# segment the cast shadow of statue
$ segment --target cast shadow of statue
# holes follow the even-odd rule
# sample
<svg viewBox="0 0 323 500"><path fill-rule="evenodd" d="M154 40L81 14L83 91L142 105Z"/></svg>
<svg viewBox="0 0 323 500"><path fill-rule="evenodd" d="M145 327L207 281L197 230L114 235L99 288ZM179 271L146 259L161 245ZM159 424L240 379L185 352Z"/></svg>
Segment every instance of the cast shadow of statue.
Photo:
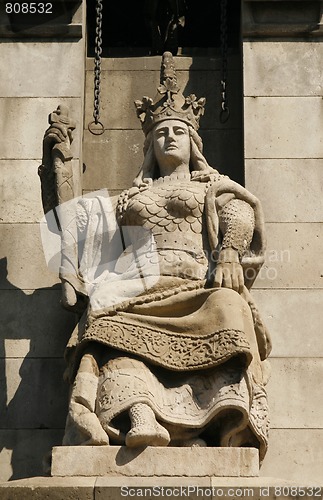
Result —
<svg viewBox="0 0 323 500"><path fill-rule="evenodd" d="M63 379L65 365L63 357L65 346L75 324L74 315L64 311L60 304L60 286L56 285L50 288L38 289L29 294L10 283L7 278L7 257L0 259L0 270L1 292L0 299L2 315L0 345L0 453L11 455L11 480L26 477L44 475L43 459L53 446L61 444L67 411L68 395L68 386Z"/></svg>
<svg viewBox="0 0 323 500"><path fill-rule="evenodd" d="M206 107L199 133L203 141L203 152L208 161L209 165L216 169L222 174L226 175L239 184L244 185L244 161L243 138L243 97L241 71L239 64L239 54L232 51L229 57L229 66L227 86L228 112L221 112L222 91L221 86L222 62L219 49L213 49L212 57L192 57L188 81L182 90L185 95L196 94L197 98L206 97Z"/></svg>

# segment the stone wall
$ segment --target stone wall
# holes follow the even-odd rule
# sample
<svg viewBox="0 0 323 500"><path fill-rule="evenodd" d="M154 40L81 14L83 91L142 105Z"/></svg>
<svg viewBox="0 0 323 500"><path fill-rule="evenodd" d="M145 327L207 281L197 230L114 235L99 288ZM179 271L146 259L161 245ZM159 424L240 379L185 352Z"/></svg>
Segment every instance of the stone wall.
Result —
<svg viewBox="0 0 323 500"><path fill-rule="evenodd" d="M145 95L154 98L159 84L161 57L155 57L107 58L102 60L101 101L101 111L100 118L105 130L104 134L95 136L89 132L88 125L93 119L93 59L87 59L86 68L86 83L83 156L85 168L83 179L83 189L88 192L106 187L112 195L117 194L122 190L131 186L132 181L142 165L144 136L135 110L134 101ZM205 96L207 101L205 114L201 120L201 133L204 143L204 152L210 164L238 181L243 183L242 100L241 55L232 49L228 57L228 94L230 110L230 119L225 123L220 122L221 96L221 59L218 50L209 57L194 57L183 56L176 58L176 67L179 84L185 95L193 93L198 97Z"/></svg>
<svg viewBox="0 0 323 500"><path fill-rule="evenodd" d="M246 187L261 199L264 208L268 239L266 264L255 284L254 295L262 311L273 338L273 351L271 356L272 376L268 387L271 416L271 429L268 453L261 472L265 476L280 477L302 481L322 480L323 460L323 412L321 381L323 374L323 345L322 334L323 312L323 207L322 203L323 145L322 133L323 121L323 40L319 37L322 2L278 2L245 2L243 55L244 59L244 115Z"/></svg>
<svg viewBox="0 0 323 500"><path fill-rule="evenodd" d="M38 224L42 216L40 186L37 170L41 160L42 137L47 125L47 115L65 101L78 125L72 147L76 165L86 164L83 189L89 192L106 186L113 195L128 187L141 164L143 137L132 107L133 100L145 94L154 96L158 78L159 58L143 58L130 62L125 59L103 61L102 91L104 95L101 118L107 131L101 136L92 136L87 129L92 110L93 63L85 59L82 12L79 7L67 29L51 27L46 36L37 30L14 35L3 15L0 24L0 57L6 72L0 78L0 107L1 111L0 156L1 196L0 202L1 266L0 300L2 313L0 351L0 481L42 474L42 458L53 446L61 443L66 412L68 387L63 381L65 344L74 326L75 318L60 307L60 290L57 275L48 270L43 254ZM245 177L247 188L259 197L264 206L268 235L267 261L255 286L254 294L273 337L274 348L271 359L272 375L269 386L272 427L269 451L261 471L262 475L310 482L321 480L323 461L323 410L320 384L323 369L322 314L323 293L322 188L323 150L322 140L323 106L322 102L323 58L320 27L314 20L320 14L321 2L296 2L296 14L292 17L291 2L273 1L283 11L271 10L267 20L264 13L270 2L243 2L245 39L243 44ZM229 92L231 114L229 123L223 125L218 122L220 65L218 58L199 59L179 58L179 74L186 91L208 96L208 103L202 133L205 144L205 154L212 166L242 181L241 79L239 58L234 56L229 63ZM84 72L86 76L86 97L83 101ZM83 161L81 151L83 133ZM278 24L283 17L286 23Z"/></svg>
<svg viewBox="0 0 323 500"><path fill-rule="evenodd" d="M0 366L0 480L4 480L41 474L43 456L56 444L60 444L65 421L68 388L63 380L64 364L63 355L66 342L73 327L74 317L63 310L60 305L60 290L56 273L49 272L44 256L40 237L39 222L42 216L40 182L37 172L42 158L42 137L48 125L48 114L57 108L58 103L67 103L75 120L80 124L82 120L84 65L84 41L80 36L73 38L82 24L82 12L79 8L66 32L62 35L60 25L58 33L52 32L52 37L43 38L41 31L35 35L33 30L14 34L2 11L0 30L0 56L2 68L0 83L0 175L1 179L0 240L1 277L0 288L1 319ZM73 150L77 169L80 156L81 131L79 126L73 145Z"/></svg>

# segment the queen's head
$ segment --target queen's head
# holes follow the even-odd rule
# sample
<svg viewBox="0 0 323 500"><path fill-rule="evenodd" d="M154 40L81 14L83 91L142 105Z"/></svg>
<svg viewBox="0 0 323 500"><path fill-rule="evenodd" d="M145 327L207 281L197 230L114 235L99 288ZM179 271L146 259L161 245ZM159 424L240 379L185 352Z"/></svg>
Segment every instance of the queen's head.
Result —
<svg viewBox="0 0 323 500"><path fill-rule="evenodd" d="M139 186L144 180L157 178L180 173L190 173L194 172L215 173L214 169L209 166L203 154L203 147L202 140L198 133L200 117L204 114L205 98L197 99L194 93L185 98L178 86L173 57L171 53L165 52L162 59L160 83L155 98L144 97L140 100L135 101L137 115L140 120L145 137L144 150L144 160L138 175L134 181L134 185Z"/></svg>

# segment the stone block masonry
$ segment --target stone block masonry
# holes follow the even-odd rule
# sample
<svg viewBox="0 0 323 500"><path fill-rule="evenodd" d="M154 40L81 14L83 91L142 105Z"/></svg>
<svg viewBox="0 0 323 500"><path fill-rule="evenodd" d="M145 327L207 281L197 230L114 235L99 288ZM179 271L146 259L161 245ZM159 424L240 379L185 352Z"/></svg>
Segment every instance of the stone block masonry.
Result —
<svg viewBox="0 0 323 500"><path fill-rule="evenodd" d="M323 120L322 94L323 76L323 51L321 22L322 2L280 2L243 2L244 106L244 138L246 187L259 197L264 209L268 235L267 258L261 274L263 278L256 280L254 294L273 337L272 377L268 386L269 399L272 413L269 451L261 470L261 476L280 476L300 482L304 479L315 482L322 479L323 459L321 451L323 442L322 398L318 396L323 352L322 330L323 270L322 245L323 215L322 206L323 154L322 130Z"/></svg>
<svg viewBox="0 0 323 500"><path fill-rule="evenodd" d="M47 268L41 244L39 222L42 216L40 185L38 170L42 155L42 137L48 125L48 116L60 103L69 105L72 118L79 124L74 136L73 149L75 171L80 171L81 154L84 78L84 39L79 37L37 39L38 35L22 34L13 39L1 14L0 31L0 57L5 71L0 78L0 108L2 118L0 128L0 177L1 181L0 248L1 279L0 284L1 322L0 361L1 386L0 397L0 481L43 474L43 461L53 445L61 443L65 419L68 387L62 380L65 368L63 358L65 344L74 326L75 318L60 307L60 290L57 276Z"/></svg>

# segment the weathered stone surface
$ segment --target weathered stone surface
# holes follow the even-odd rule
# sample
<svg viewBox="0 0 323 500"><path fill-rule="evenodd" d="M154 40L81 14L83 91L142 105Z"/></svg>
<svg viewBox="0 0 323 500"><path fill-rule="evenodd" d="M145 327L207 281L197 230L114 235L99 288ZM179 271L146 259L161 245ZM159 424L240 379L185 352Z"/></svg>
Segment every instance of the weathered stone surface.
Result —
<svg viewBox="0 0 323 500"><path fill-rule="evenodd" d="M213 477L191 476L190 477L184 476L163 476L159 477L155 476L138 477L132 476L113 476L109 477L105 476L98 476L95 485L97 491L109 487L119 488L125 485L130 486L130 487L144 485L149 487L162 484L168 487L181 485L186 486L193 484L202 487L210 487ZM213 478L221 482L226 480L231 481L237 480L237 478ZM252 481L257 481L259 477L250 477L246 478L241 478L241 480Z"/></svg>
<svg viewBox="0 0 323 500"><path fill-rule="evenodd" d="M321 486L321 481L319 480L314 483L311 481L304 481L296 480L292 481L281 477L281 476L274 477L274 476L263 476L255 478L211 478L211 483L213 487L234 487L238 489L227 491L226 490L227 496L231 496L235 493L237 497L242 497L246 498L251 496L257 498L263 499L268 498L271 500L276 500L278 496L283 496L292 499L295 495L296 490L292 491L286 489L282 495L282 491L275 490L275 487L280 487L284 486L289 487L293 486L298 488L300 485L311 487L313 484ZM239 489L244 486L246 489L242 491ZM247 487L254 488L251 492ZM263 488L266 487L270 487L269 491ZM220 496L220 491L214 499ZM259 492L258 488L262 488Z"/></svg>
<svg viewBox="0 0 323 500"><path fill-rule="evenodd" d="M108 190L109 196L113 199L111 200L116 200L118 199L118 195L122 192L122 189L110 189ZM91 191L84 189L83 192L84 196L85 195L93 194L94 191L91 190Z"/></svg>
<svg viewBox="0 0 323 500"><path fill-rule="evenodd" d="M73 140L73 132L76 126L76 123L70 113L69 107L64 104L59 104L56 109L51 112L48 118L49 127L44 133L42 153L42 163L39 172L41 183L42 202L43 208L45 214L56 209L56 206L68 202L81 195L80 174L81 173L79 167L72 163L73 153L71 148L71 144ZM62 212L61 217L65 218ZM64 230L61 226L59 230Z"/></svg>
<svg viewBox="0 0 323 500"><path fill-rule="evenodd" d="M142 164L143 158L143 135L141 130L107 130L103 135L95 136L84 130L84 154L83 161L86 167L83 179L83 190L90 191L105 188L112 191L117 189L121 190L130 187ZM204 151L210 165L237 181L242 181L242 139L240 130L220 130L214 131L202 129L201 134L204 144ZM241 151L241 155L236 153Z"/></svg>
<svg viewBox="0 0 323 500"><path fill-rule="evenodd" d="M62 441L63 429L16 429L12 430L8 429L0 429L0 480L1 482L23 478L44 475L44 470L43 461L48 457L52 447L59 445ZM2 500L2 491L0 496Z"/></svg>
<svg viewBox="0 0 323 500"><path fill-rule="evenodd" d="M94 496L95 478L61 478L39 477L29 478L0 485L0 494L2 500L63 500L93 500Z"/></svg>
<svg viewBox="0 0 323 500"><path fill-rule="evenodd" d="M95 496L96 500L118 500L128 496L129 497L134 496L136 499L143 495L147 498L153 498L153 496L158 496L170 498L183 497L187 496L192 500L198 499L213 498L210 496L211 478L193 477L144 477L140 478L132 477L114 477L108 478L104 477L100 477L96 479L95 490ZM205 496L202 489L207 489ZM256 478L249 478L248 479L253 480Z"/></svg>
<svg viewBox="0 0 323 500"><path fill-rule="evenodd" d="M128 130L122 131L112 130L108 130L100 136L94 136L88 131L84 131L84 152L83 161L86 167L82 181L83 189L91 191L106 188L110 191L110 189L124 189L130 187L133 179L137 174L143 161L143 139L141 130Z"/></svg>
<svg viewBox="0 0 323 500"><path fill-rule="evenodd" d="M323 119L323 100L319 97L282 97L278 98L264 97L246 97L244 101L245 105L245 158L323 158L323 140L321 130Z"/></svg>
<svg viewBox="0 0 323 500"><path fill-rule="evenodd" d="M40 229L38 224L2 224L0 227L1 249L0 257L1 271L1 276L0 289L12 290L19 289L32 290L38 288L51 287L58 282L57 274L48 269L44 255L40 233Z"/></svg>
<svg viewBox="0 0 323 500"><path fill-rule="evenodd" d="M136 115L133 101L143 94L150 95L159 80L160 57L109 59L102 60L102 86L101 119L107 129L103 136L93 136L87 130L88 122L93 120L93 60L87 59L87 75L85 112L84 161L87 167L83 188L87 190L95 190L104 187L111 189L123 189L128 188L136 171L140 166L143 158L142 153L143 138ZM180 82L186 85L185 91L186 95L191 92L207 96L207 109L203 118L201 134L204 140L204 150L210 164L239 182L243 182L243 151L241 126L240 81L240 61L236 55L229 54L229 78L232 83L228 92L231 109L230 120L225 124L219 123L220 97L220 76L221 62L219 57L203 58L179 57L175 59Z"/></svg>
<svg viewBox="0 0 323 500"><path fill-rule="evenodd" d="M255 160L249 159L245 161L245 184L248 189L261 200L266 222L323 222L323 204L312 201L322 198L322 183L323 159L259 159Z"/></svg>
<svg viewBox="0 0 323 500"><path fill-rule="evenodd" d="M113 476L187 476L191 477L218 476L257 476L259 471L258 460L258 450L251 448L209 448L151 447L132 449L126 447L108 446L96 446L76 447L71 446L67 447L55 447L53 451L51 476L102 476L106 475Z"/></svg>
<svg viewBox="0 0 323 500"><path fill-rule="evenodd" d="M269 1L259 0L255 1L245 0L243 4L242 29L244 36L263 39L270 37L295 37L313 35L318 37L322 36L321 13L319 1L295 1L291 3L287 1Z"/></svg>
<svg viewBox="0 0 323 500"><path fill-rule="evenodd" d="M261 269L254 285L255 288L321 288L323 283L323 262L319 257L323 251L323 225L319 223L305 224L307 223L270 223L266 225L268 239L265 264Z"/></svg>
<svg viewBox="0 0 323 500"><path fill-rule="evenodd" d="M146 477L134 478L115 477L103 478L78 477L52 478L36 477L29 479L24 479L0 485L0 492L2 500L41 500L46 497L50 500L61 500L62 498L70 500L117 500L127 497L142 498L165 497L173 499L180 497L186 497L192 500L199 499L215 499L224 496L243 498L252 497L259 499L265 499L274 500L279 496L289 499L295 498L298 489L302 495L302 487L296 482L273 477L259 478L255 477L243 478L199 478L195 477L187 478L180 477L174 478L167 477L157 478ZM307 484L309 489L314 484ZM284 491L277 489L285 487ZM319 492L319 488L312 492ZM303 487L307 485L302 483Z"/></svg>
<svg viewBox="0 0 323 500"><path fill-rule="evenodd" d="M50 97L54 96L67 97L80 97L83 92L83 57L83 42L65 42L62 49L62 44L58 42L26 43L14 41L0 44L0 56L3 65L6 69L6 78L2 78L0 82L0 97Z"/></svg>
<svg viewBox="0 0 323 500"><path fill-rule="evenodd" d="M2 321L0 325L0 357L13 358L21 358L27 356L37 358L63 357L64 349L76 321L73 314L63 309L60 303L62 292L58 289L24 291L20 290L2 290L0 297L0 306L2 313Z"/></svg>
<svg viewBox="0 0 323 500"><path fill-rule="evenodd" d="M300 486L302 484L322 486L323 454L322 444L323 436L323 429L273 429L270 434L270 446L268 452L260 471L261 478L266 476L275 477L281 477L285 479L294 481L296 485ZM289 398L292 394L291 391Z"/></svg>
<svg viewBox="0 0 323 500"><path fill-rule="evenodd" d="M114 70L112 75L110 71L102 71L102 95L100 120L104 123L105 128L127 130L140 128L133 103L139 96L151 94L151 89L155 89L159 81L159 64L155 71L131 71L131 66L126 70ZM239 70L229 70L228 77L230 84L230 104L231 108L230 119L225 124L221 124L219 114L221 107L221 89L220 85L221 77L220 70L195 71L193 63L189 68L189 62L187 71L177 71L179 84L185 91L185 96L193 93L198 97L205 95L208 105L202 125L202 129L230 129L241 128L242 122L242 111L240 95L241 79ZM93 71L88 71L86 75L85 120L85 129L89 122L93 120Z"/></svg>
<svg viewBox="0 0 323 500"><path fill-rule="evenodd" d="M37 172L40 164L40 160L0 160L0 179L2 194L0 201L0 205L1 221L6 223L11 222L38 222L43 215L42 210L40 196L40 182Z"/></svg>
<svg viewBox="0 0 323 500"><path fill-rule="evenodd" d="M47 429L64 428L67 410L68 386L63 379L65 364L64 359L47 359L41 358L35 359L27 357L23 358L10 358L6 360L0 359L0 371L4 376L5 383L0 394L1 401L0 424L2 429L35 429L40 428Z"/></svg>
<svg viewBox="0 0 323 500"><path fill-rule="evenodd" d="M290 289L255 289L252 294L255 298L263 319L271 334L273 342L273 348L271 356L287 358L302 356L303 358L308 357L323 357L322 327L323 321L323 289L308 289L304 290ZM304 304L306 304L306 314L304 314Z"/></svg>
<svg viewBox="0 0 323 500"><path fill-rule="evenodd" d="M69 106L71 115L78 125L78 131L74 135L75 139L72 145L72 149L74 158L79 158L80 138L81 133L82 113L81 98L36 98L12 97L10 98L0 98L0 114L5 117L0 126L0 159L34 159L41 158L42 154L42 147L43 133L48 127L48 115L61 103Z"/></svg>
<svg viewBox="0 0 323 500"><path fill-rule="evenodd" d="M93 235L93 240L87 240L62 263L60 271L63 281L63 300L70 309L79 304L78 296L89 294L88 321L75 340L75 351L80 360L71 392L64 446L89 445L124 444L131 449L146 446L197 446L206 447L235 445L243 448L251 444L249 433L254 435L261 460L266 450L268 426L266 395L262 385L262 371L253 378L252 387L241 378L240 365L233 375L229 368L238 356L266 357L268 353L265 332L262 345L252 342L248 346L242 337L255 338L257 326L251 315L248 299L234 292L243 292L244 278L239 256L250 250L250 262L262 257L260 249L254 246L253 234L256 224L263 229L261 212L254 213L250 194L211 168L203 155L198 131L200 118L204 113L205 97L196 97L200 89L217 99L212 74L204 74L191 68L178 83L171 53L164 53L156 100L146 97L136 101L136 109L140 122L129 123L129 117L110 113L109 130L97 139L105 153L100 155L108 165L126 165L124 159L107 155L106 146L109 138L116 154L125 146L124 127L128 132L145 132L145 163L138 174L126 175L127 184L135 177L133 188L124 194L117 208L120 225L138 226L151 231L157 242L156 250L143 250L143 266L153 266L148 275L154 287L147 297L141 287L144 270L140 268L140 281L134 273L140 239L129 230L133 257L127 259L130 246L120 257L112 275L101 270L106 254L105 232L110 230L113 209L105 197L82 200L71 218L81 233ZM145 72L115 72L103 93L102 102L107 102L106 109L129 108L130 101L146 92L141 86ZM222 247L215 275L209 276L214 288L208 293L203 279L212 265L212 255L204 253L206 240L213 251L221 238ZM241 110L236 106L230 123L220 131L226 135L216 138L231 151L237 152L229 130ZM186 290L171 290L179 277L187 280L188 289L196 290L197 310ZM106 360L96 352L108 346L121 352L118 358ZM111 178L105 183L84 186L85 190L106 187L113 189L122 188ZM72 240L72 222L66 232L62 226L63 246L70 250ZM92 170L100 164L93 153L84 159L91 167L86 175L93 182ZM202 368L216 368L220 363L222 369L206 372L202 379L192 371ZM44 135L63 141L54 124ZM155 338L150 332L155 332L161 343L170 347L156 353ZM220 123L218 117L207 125L206 136L215 130ZM183 371L182 377L175 385L170 370ZM229 196L223 207L218 194L222 187ZM119 324L120 303L125 314L125 323ZM132 300L139 295L138 305L145 304L145 315ZM215 318L206 313L209 308L221 311ZM151 370L149 362L162 367L161 373ZM178 325L178 301L184 326ZM112 335L114 320L121 335ZM134 162L134 148L132 143L129 164ZM213 227L216 216L220 219L218 229ZM87 138L93 147L94 138L87 133ZM128 302L134 317L128 318ZM222 425L222 411L226 411L226 421ZM236 420L237 411L245 423ZM213 431L213 437L205 431L210 427ZM170 303L164 311L164 298ZM262 401L249 403L258 396ZM148 74L147 87L152 85ZM111 135L117 132L119 141ZM187 394L186 385L193 390Z"/></svg>
<svg viewBox="0 0 323 500"><path fill-rule="evenodd" d="M156 71L157 73L157 77L154 83L154 88L159 79L160 66L161 60L160 56L145 56L141 57L123 57L117 58L111 57L102 59L102 71ZM177 71L191 70L197 71L201 70L208 71L220 70L222 67L222 61L219 52L214 52L208 56L191 57L182 55L178 57L176 55L174 58ZM230 67L234 69L238 69L241 63L239 54L230 53L228 56L230 59ZM93 71L94 67L94 62L92 58L86 58L86 71Z"/></svg>
<svg viewBox="0 0 323 500"><path fill-rule="evenodd" d="M271 377L267 387L271 419L271 429L323 429L323 406L320 402L321 394L321 385L317 382L323 378L323 358L271 358ZM305 342L309 332L303 332Z"/></svg>
<svg viewBox="0 0 323 500"><path fill-rule="evenodd" d="M187 478L183 477L173 478L168 477L158 478L103 478L97 478L95 488L95 496L96 500L120 500L126 496L153 498L155 496L161 496L174 499L181 497L187 497L192 500L203 499L216 499L220 497L226 497L245 498L252 497L258 499L265 499L276 500L279 490L275 490L275 487L280 486L290 487L295 486L296 482L292 482L278 478L258 478L254 477L244 478L217 477L203 478ZM292 494L289 497L287 487L285 490L286 497L292 498Z"/></svg>
<svg viewBox="0 0 323 500"><path fill-rule="evenodd" d="M316 42L302 41L297 40L292 42L286 41L280 41L270 42L262 41L261 43L244 41L243 45L244 61L244 96L262 96L321 96L323 87L322 81L323 55L321 44Z"/></svg>
<svg viewBox="0 0 323 500"><path fill-rule="evenodd" d="M322 57L322 44L312 40L298 38L293 41L269 41L263 37L270 34L291 35L294 30L305 26L307 17L306 6L319 13L319 4L315 2L258 2L243 2L243 16L251 8L258 12L258 21L254 23L252 37L261 36L261 41L243 41L244 64L246 187L261 200L265 215L268 240L266 263L255 284L253 293L262 316L272 336L271 378L267 387L270 407L271 429L269 437L269 450L260 472L261 476L292 478L296 483L319 484L322 478L322 408L318 381L321 377L323 344L322 339L322 258L321 225L323 214L320 203L314 203L322 198ZM268 22L271 13L278 12L282 7L287 15ZM298 28L293 17L294 10L298 11ZM314 24L307 23L307 30L314 29Z"/></svg>
<svg viewBox="0 0 323 500"><path fill-rule="evenodd" d="M240 129L235 129L233 130L201 130L201 136L203 140L204 148L204 153L207 158L210 165L222 174L227 175L233 180L243 185L244 168L243 163L243 141L242 134Z"/></svg>
<svg viewBox="0 0 323 500"><path fill-rule="evenodd" d="M65 42L67 38L71 39L74 43L82 37L84 17L83 0L78 0L71 2L64 0L58 4L54 5L45 6L45 10L48 7L52 12L44 10L44 13L40 13L41 17L45 15L45 20L36 22L38 14L35 13L36 18L34 21L34 13L30 16L29 21L23 22L21 18L11 17L6 13L6 4L0 4L0 36L6 39L10 38L15 39L29 40L33 41L38 38L43 42L44 39L57 41L58 37ZM41 6L37 8L41 10Z"/></svg>

